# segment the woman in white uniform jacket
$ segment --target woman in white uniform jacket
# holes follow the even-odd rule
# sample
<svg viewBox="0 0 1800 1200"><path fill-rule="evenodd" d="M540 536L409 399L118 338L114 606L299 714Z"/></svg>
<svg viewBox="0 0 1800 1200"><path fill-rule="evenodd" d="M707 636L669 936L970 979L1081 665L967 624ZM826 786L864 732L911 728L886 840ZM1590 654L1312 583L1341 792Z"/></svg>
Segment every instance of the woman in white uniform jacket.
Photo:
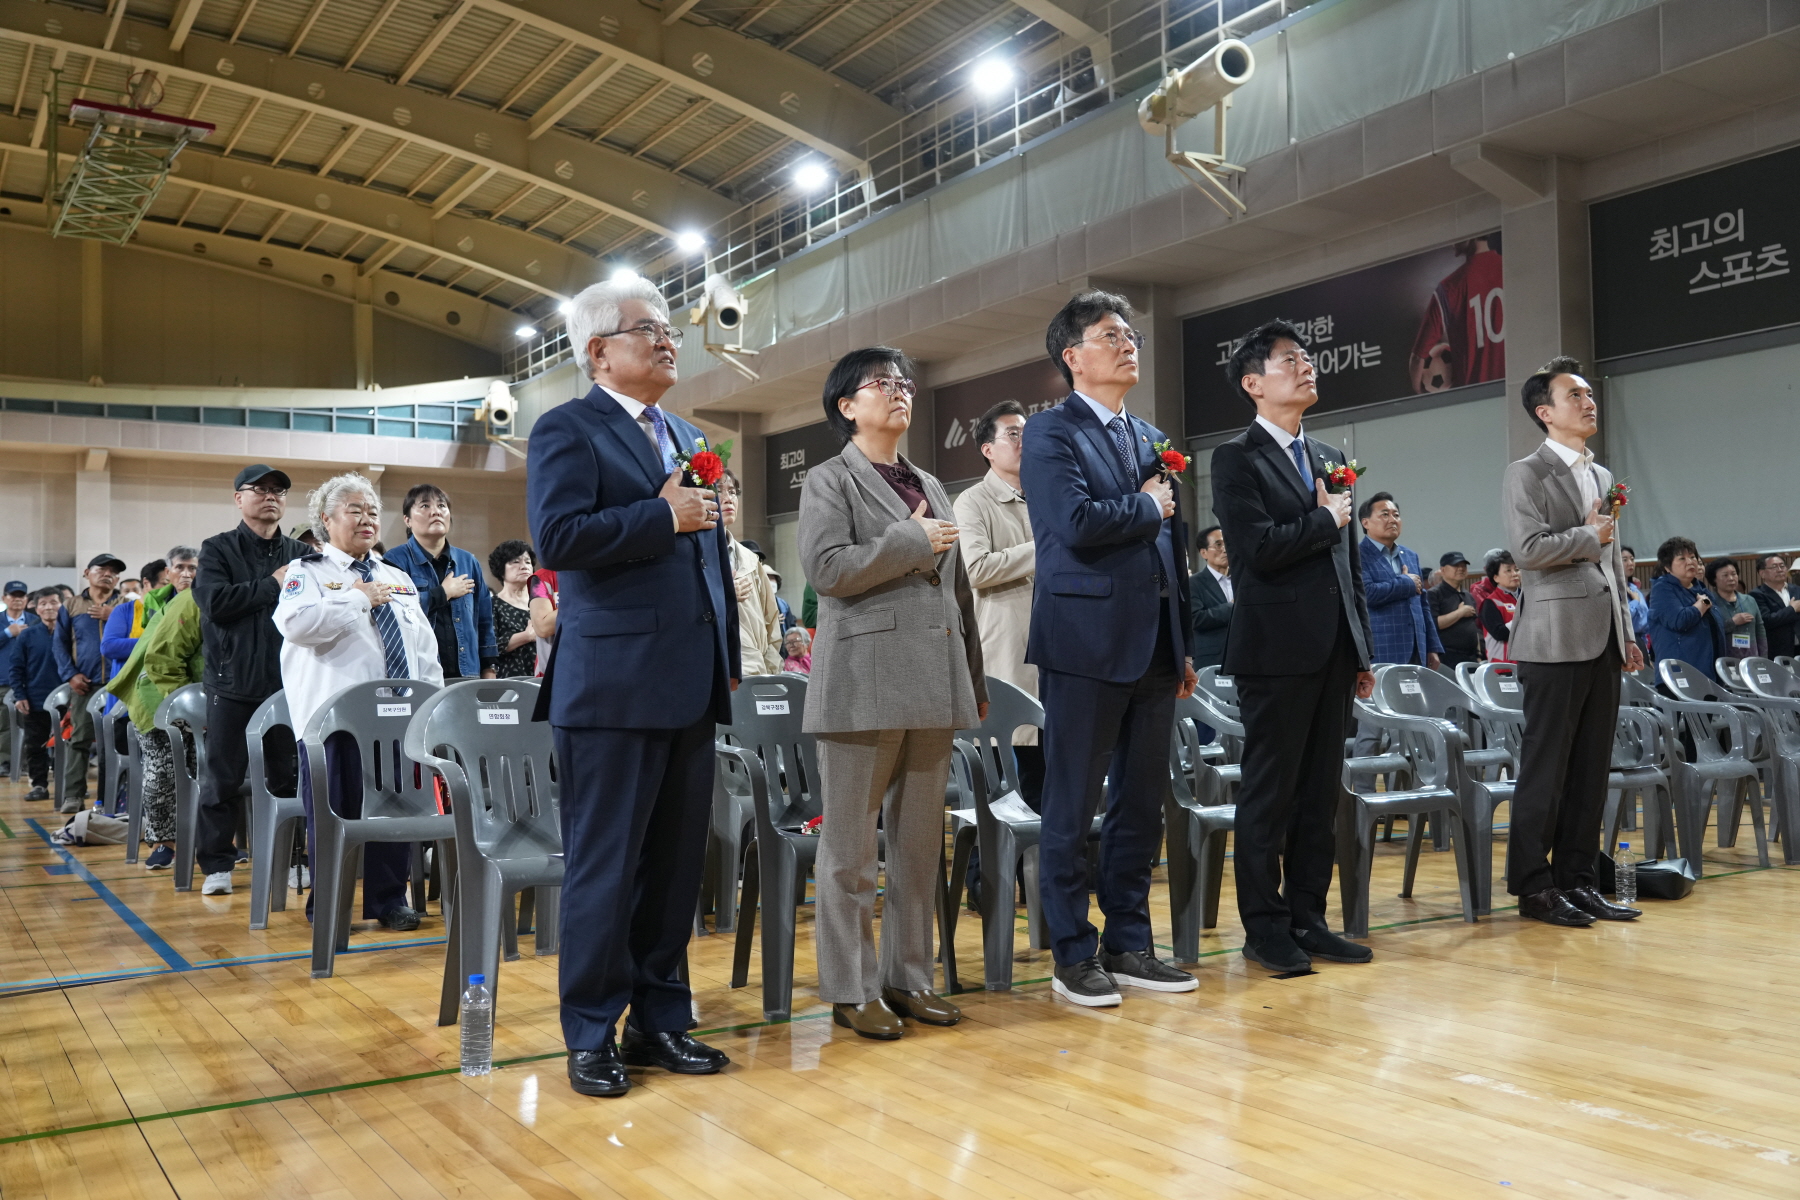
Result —
<svg viewBox="0 0 1800 1200"><path fill-rule="evenodd" d="M382 561L371 549L379 533L380 506L374 485L360 474L350 473L326 481L309 496L309 516L322 550L289 564L274 619L284 638L281 659L283 687L297 740L321 704L350 685L393 677L412 678L440 686L444 683L434 635L409 574ZM421 916L406 904L410 843L372 843L364 854L364 915L395 931L417 929ZM353 819L361 814L361 762L356 740L346 733L326 741L327 794L335 812ZM395 618L406 669L392 671L376 611L383 608ZM304 745L300 752L300 788L307 815L309 858L313 843L315 790Z"/></svg>

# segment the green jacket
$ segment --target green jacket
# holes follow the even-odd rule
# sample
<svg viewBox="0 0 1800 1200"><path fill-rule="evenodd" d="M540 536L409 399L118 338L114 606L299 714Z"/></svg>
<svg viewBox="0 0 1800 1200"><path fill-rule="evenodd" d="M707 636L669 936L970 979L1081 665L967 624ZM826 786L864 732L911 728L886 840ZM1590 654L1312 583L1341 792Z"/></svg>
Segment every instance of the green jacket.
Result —
<svg viewBox="0 0 1800 1200"><path fill-rule="evenodd" d="M186 684L202 681L204 666L200 613L191 587L168 602L153 618L131 654L105 689L125 702L132 721L141 734L153 730L155 710L168 695Z"/></svg>

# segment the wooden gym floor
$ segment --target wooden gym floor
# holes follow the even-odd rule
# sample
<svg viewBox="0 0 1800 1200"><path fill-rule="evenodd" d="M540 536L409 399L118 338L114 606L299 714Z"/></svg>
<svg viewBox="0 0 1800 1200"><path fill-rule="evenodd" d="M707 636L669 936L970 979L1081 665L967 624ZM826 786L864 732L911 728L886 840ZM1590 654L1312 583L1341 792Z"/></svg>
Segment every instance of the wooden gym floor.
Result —
<svg viewBox="0 0 1800 1200"><path fill-rule="evenodd" d="M722 1078L648 1077L623 1100L581 1099L567 1089L555 998L555 960L527 957L503 968L494 1074L461 1079L455 1030L434 1025L443 949L440 918L405 936L360 925L332 980L308 978L308 927L297 907L248 933L246 869L233 897L174 894L170 875L123 864L121 847L52 848L56 818L7 781L0 794L0 1195L14 1197L716 1197L1465 1197L1793 1197L1800 1194L1800 988L1789 973L1800 949L1800 871L1755 868L1752 839L1707 854L1710 874L1685 902L1651 905L1639 924L1569 932L1521 922L1509 909L1471 928L1457 918L1450 855L1426 855L1417 896L1398 900L1399 841L1377 858L1372 966L1322 965L1314 976L1278 980L1243 961L1228 879L1224 925L1205 940L1195 995L1129 995L1122 1009L1086 1012L1050 997L1047 953L1021 951L1011 994L965 993L965 1023L875 1044L835 1028L811 991L810 931L803 924L795 1020L763 1023L757 987L729 990L730 938L698 939L691 956L704 1035L735 1059ZM978 921L967 915L959 934L965 968L979 968ZM1152 909L1166 938L1166 900L1159 882Z"/></svg>

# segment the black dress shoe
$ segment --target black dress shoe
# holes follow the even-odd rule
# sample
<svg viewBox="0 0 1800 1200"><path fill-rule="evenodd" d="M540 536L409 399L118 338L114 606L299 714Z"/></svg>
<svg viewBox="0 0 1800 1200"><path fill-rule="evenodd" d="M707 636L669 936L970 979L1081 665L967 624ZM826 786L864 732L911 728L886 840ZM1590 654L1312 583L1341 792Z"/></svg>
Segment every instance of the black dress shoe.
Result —
<svg viewBox="0 0 1800 1200"><path fill-rule="evenodd" d="M572 1050L569 1055L568 1072L573 1091L583 1095L601 1097L615 1097L624 1095L630 1088L631 1084L616 1044L611 1038L600 1050Z"/></svg>
<svg viewBox="0 0 1800 1200"><path fill-rule="evenodd" d="M1521 916L1554 925L1569 927L1585 927L1594 924L1595 916L1575 906L1561 890L1553 887L1520 898L1519 911Z"/></svg>
<svg viewBox="0 0 1800 1200"><path fill-rule="evenodd" d="M1641 910L1616 904L1607 900L1591 885L1565 891L1565 895L1574 906L1600 920L1623 921L1633 920L1642 915Z"/></svg>
<svg viewBox="0 0 1800 1200"><path fill-rule="evenodd" d="M728 1056L720 1051L702 1044L685 1032L640 1032L627 1023L621 1041L621 1058L626 1065L636 1067L659 1067L677 1074L697 1075L717 1073L730 1063Z"/></svg>
<svg viewBox="0 0 1800 1200"><path fill-rule="evenodd" d="M1365 963L1371 961L1373 956L1372 949L1351 941L1328 929L1294 929L1292 936L1297 947L1310 958L1343 963Z"/></svg>
<svg viewBox="0 0 1800 1200"><path fill-rule="evenodd" d="M1311 970L1311 961L1307 953L1300 949L1289 934L1278 933L1264 936L1248 937L1242 951L1247 959L1273 972L1284 973Z"/></svg>

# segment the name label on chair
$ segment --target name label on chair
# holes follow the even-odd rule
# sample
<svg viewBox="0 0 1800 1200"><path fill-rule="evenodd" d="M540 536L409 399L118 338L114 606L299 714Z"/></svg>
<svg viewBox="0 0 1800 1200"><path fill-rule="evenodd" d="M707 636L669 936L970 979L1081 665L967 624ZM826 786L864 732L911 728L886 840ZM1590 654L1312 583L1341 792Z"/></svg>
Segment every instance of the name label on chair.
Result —
<svg viewBox="0 0 1800 1200"><path fill-rule="evenodd" d="M1758 682L1766 684L1772 683L1772 676L1768 673L1758 671L1755 676Z"/></svg>
<svg viewBox="0 0 1800 1200"><path fill-rule="evenodd" d="M1399 686L1403 694L1422 694L1422 686L1416 681L1401 681Z"/></svg>
<svg viewBox="0 0 1800 1200"><path fill-rule="evenodd" d="M1520 688L1519 684L1515 681L1502 680L1497 682L1499 690L1503 692L1518 692Z"/></svg>
<svg viewBox="0 0 1800 1200"><path fill-rule="evenodd" d="M382 717L392 717L411 716L414 708L410 702L404 703L383 703L377 705L377 716Z"/></svg>
<svg viewBox="0 0 1800 1200"><path fill-rule="evenodd" d="M761 715L790 715L790 702L786 700L756 700L756 714Z"/></svg>
<svg viewBox="0 0 1800 1200"><path fill-rule="evenodd" d="M1682 689L1688 689L1690 685L1688 680L1684 678L1677 678L1675 682L1678 687Z"/></svg>
<svg viewBox="0 0 1800 1200"><path fill-rule="evenodd" d="M478 709L478 722L484 724L495 724L518 725L518 712L514 709L485 709Z"/></svg>

